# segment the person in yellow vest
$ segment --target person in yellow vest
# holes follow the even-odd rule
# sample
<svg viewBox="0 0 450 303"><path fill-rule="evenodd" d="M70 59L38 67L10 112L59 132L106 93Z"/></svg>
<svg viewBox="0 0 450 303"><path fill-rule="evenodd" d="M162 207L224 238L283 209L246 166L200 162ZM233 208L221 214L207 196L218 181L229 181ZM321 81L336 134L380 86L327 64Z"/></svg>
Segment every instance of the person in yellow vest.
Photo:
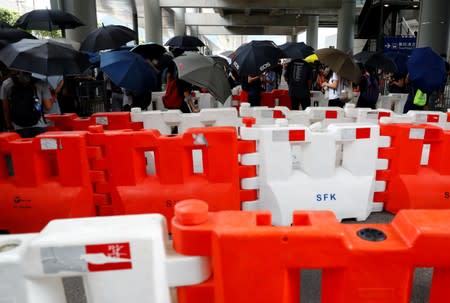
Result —
<svg viewBox="0 0 450 303"><path fill-rule="evenodd" d="M407 113L410 110L424 110L426 106L428 101L428 95L418 88L413 86L410 82L408 77L407 75L406 80L406 81L408 89L408 97L403 110L403 113Z"/></svg>

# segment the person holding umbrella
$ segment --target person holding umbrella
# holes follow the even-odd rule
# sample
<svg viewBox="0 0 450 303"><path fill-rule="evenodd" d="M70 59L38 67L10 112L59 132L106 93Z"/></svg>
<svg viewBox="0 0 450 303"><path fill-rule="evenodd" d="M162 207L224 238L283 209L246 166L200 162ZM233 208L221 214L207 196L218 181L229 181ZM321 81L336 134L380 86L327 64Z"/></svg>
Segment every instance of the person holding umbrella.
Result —
<svg viewBox="0 0 450 303"><path fill-rule="evenodd" d="M34 137L46 131L47 127L44 117L44 110L50 110L52 106L52 99L50 91L46 82L40 81L31 77L31 73L27 72L19 71L11 75L11 77L4 81L0 89L0 98L3 104L3 112L6 125L8 130L17 132L22 138L29 138Z"/></svg>
<svg viewBox="0 0 450 303"><path fill-rule="evenodd" d="M328 82L326 82L322 83L322 87L324 90L328 90L328 106L335 106L343 108L345 104L345 102L341 101L341 93L345 88L345 83L344 85L345 80L339 75L335 72L330 69L329 74L330 72L331 76Z"/></svg>

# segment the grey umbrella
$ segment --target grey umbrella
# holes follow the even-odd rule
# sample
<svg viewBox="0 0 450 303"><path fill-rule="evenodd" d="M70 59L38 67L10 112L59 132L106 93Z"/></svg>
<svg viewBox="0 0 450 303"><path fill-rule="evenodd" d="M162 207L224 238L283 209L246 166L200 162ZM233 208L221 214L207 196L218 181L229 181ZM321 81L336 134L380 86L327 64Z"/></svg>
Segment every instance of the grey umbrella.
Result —
<svg viewBox="0 0 450 303"><path fill-rule="evenodd" d="M178 71L178 77L183 80L197 86L206 88L223 104L231 94L230 86L226 75L222 65L216 62L212 59L196 53L191 53L174 58Z"/></svg>

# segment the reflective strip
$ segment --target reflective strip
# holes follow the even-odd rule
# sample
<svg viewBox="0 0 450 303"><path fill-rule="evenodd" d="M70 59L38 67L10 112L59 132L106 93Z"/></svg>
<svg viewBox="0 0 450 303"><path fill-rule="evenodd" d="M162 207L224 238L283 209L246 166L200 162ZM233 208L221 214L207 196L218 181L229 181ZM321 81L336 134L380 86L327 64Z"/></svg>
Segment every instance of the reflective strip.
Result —
<svg viewBox="0 0 450 303"><path fill-rule="evenodd" d="M328 119L337 119L338 113L337 115L337 111L326 111L325 114L325 118Z"/></svg>
<svg viewBox="0 0 450 303"><path fill-rule="evenodd" d="M371 134L371 129L369 128L357 128L356 131L356 139L365 139L370 138Z"/></svg>
<svg viewBox="0 0 450 303"><path fill-rule="evenodd" d="M371 134L371 129L369 128L359 128L353 129L342 129L341 136L341 140L346 140L365 139L370 138Z"/></svg>
<svg viewBox="0 0 450 303"><path fill-rule="evenodd" d="M43 138L40 140L41 150L54 150L58 149L58 144L57 139L51 138Z"/></svg>
<svg viewBox="0 0 450 303"><path fill-rule="evenodd" d="M425 129L415 128L411 128L410 130L409 139L424 139L425 137Z"/></svg>
<svg viewBox="0 0 450 303"><path fill-rule="evenodd" d="M370 119L378 119L379 117L379 115L380 113L376 111L370 111L372 112L367 112L367 118Z"/></svg>
<svg viewBox="0 0 450 303"><path fill-rule="evenodd" d="M273 118L273 114L274 115L272 110L264 110L259 113L261 113L261 117L264 118Z"/></svg>
<svg viewBox="0 0 450 303"><path fill-rule="evenodd" d="M274 130L272 133L272 141L275 142L296 142L305 141L305 130Z"/></svg>
<svg viewBox="0 0 450 303"><path fill-rule="evenodd" d="M289 133L289 140L290 142L295 141L304 141L305 139L305 130L290 130Z"/></svg>
<svg viewBox="0 0 450 303"><path fill-rule="evenodd" d="M439 122L439 115L435 114L431 114L427 115L427 122Z"/></svg>
<svg viewBox="0 0 450 303"><path fill-rule="evenodd" d="M101 271L118 270L132 269L130 244L125 242L123 243L95 244L96 245L86 245L85 249L87 254L80 256L80 259L84 259L87 263L88 270L91 272Z"/></svg>
<svg viewBox="0 0 450 303"><path fill-rule="evenodd" d="M97 116L99 117L95 117L95 121L96 125L109 125L108 117L106 116Z"/></svg>
<svg viewBox="0 0 450 303"><path fill-rule="evenodd" d="M273 110L273 118L285 118L285 117L284 113L280 110Z"/></svg>
<svg viewBox="0 0 450 303"><path fill-rule="evenodd" d="M416 114L415 119L416 122L427 122L427 115L425 114Z"/></svg>
<svg viewBox="0 0 450 303"><path fill-rule="evenodd" d="M382 118L383 117L391 117L391 113L389 112L379 112L378 115L378 119Z"/></svg>

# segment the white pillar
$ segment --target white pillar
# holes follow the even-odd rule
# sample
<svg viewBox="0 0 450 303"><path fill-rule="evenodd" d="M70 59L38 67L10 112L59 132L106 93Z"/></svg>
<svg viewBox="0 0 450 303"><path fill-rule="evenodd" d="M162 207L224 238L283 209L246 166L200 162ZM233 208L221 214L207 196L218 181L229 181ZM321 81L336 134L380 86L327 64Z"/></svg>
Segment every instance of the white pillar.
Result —
<svg viewBox="0 0 450 303"><path fill-rule="evenodd" d="M447 54L449 31L449 5L448 0L421 0L420 6L419 29L417 41L417 47L430 47L439 54Z"/></svg>
<svg viewBox="0 0 450 303"><path fill-rule="evenodd" d="M66 30L66 37L71 40L79 42L82 42L89 33L97 28L96 2L89 0L59 0L60 9L66 12L70 13L74 15L82 21L86 25L74 29L70 29Z"/></svg>
<svg viewBox="0 0 450 303"><path fill-rule="evenodd" d="M190 35L193 36L198 37L199 33L199 29L197 25L191 25L190 28ZM194 8L194 12L196 13L200 13L201 10L198 8Z"/></svg>
<svg viewBox="0 0 450 303"><path fill-rule="evenodd" d="M154 42L162 45L162 22L161 9L159 4L159 0L144 0L144 10L145 32L145 38L146 42Z"/></svg>
<svg viewBox="0 0 450 303"><path fill-rule="evenodd" d="M319 16L309 16L308 19L308 24L306 36L306 44L314 48L315 49L317 49L318 45L318 36L319 20Z"/></svg>
<svg viewBox="0 0 450 303"><path fill-rule="evenodd" d="M354 34L355 9L356 5L355 0L342 0L341 7L338 12L338 20L337 43L337 48L345 52L349 52L349 51L353 52Z"/></svg>
<svg viewBox="0 0 450 303"><path fill-rule="evenodd" d="M185 15L186 8L173 8L174 16L174 34L175 36L182 35L186 35Z"/></svg>

